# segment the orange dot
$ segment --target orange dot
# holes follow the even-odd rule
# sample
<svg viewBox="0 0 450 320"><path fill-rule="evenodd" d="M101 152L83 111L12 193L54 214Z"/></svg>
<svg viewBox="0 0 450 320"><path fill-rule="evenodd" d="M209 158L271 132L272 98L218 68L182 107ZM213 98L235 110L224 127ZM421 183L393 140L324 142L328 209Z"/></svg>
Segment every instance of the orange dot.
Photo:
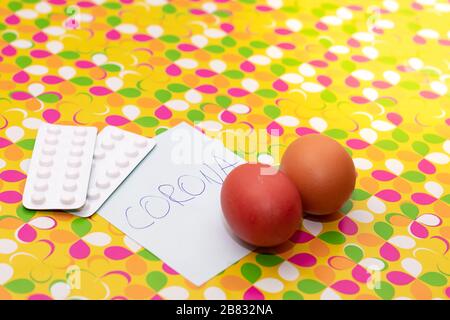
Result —
<svg viewBox="0 0 450 320"><path fill-rule="evenodd" d="M10 293L2 286L0 286L0 300L8 300L12 299L12 297Z"/></svg>
<svg viewBox="0 0 450 320"><path fill-rule="evenodd" d="M374 194L379 188L378 182L374 179L371 177L364 177L359 179L359 184L360 182L361 187L371 194Z"/></svg>
<svg viewBox="0 0 450 320"><path fill-rule="evenodd" d="M213 82L214 85L219 88L227 88L231 85L230 84L229 80L225 77L221 75L217 75L219 76L214 77Z"/></svg>
<svg viewBox="0 0 450 320"><path fill-rule="evenodd" d="M355 297L356 300L377 300L378 298L372 295L368 294L361 294Z"/></svg>
<svg viewBox="0 0 450 320"><path fill-rule="evenodd" d="M247 116L247 120L254 125L263 124L268 124L268 119L266 116L255 114L250 114Z"/></svg>
<svg viewBox="0 0 450 320"><path fill-rule="evenodd" d="M7 229L11 230L12 229L16 229L22 225L23 223L21 220L9 217L4 217L4 218L0 220L0 228L3 229ZM1 180L0 183L0 190L2 189L1 186Z"/></svg>
<svg viewBox="0 0 450 320"><path fill-rule="evenodd" d="M12 64L5 63L1 63L0 66L0 73L15 73L19 71L20 70L16 65Z"/></svg>
<svg viewBox="0 0 450 320"><path fill-rule="evenodd" d="M450 216L450 206L444 202L442 201L436 201L434 205L434 210L437 215L443 218L449 218Z"/></svg>
<svg viewBox="0 0 450 320"><path fill-rule="evenodd" d="M95 68L91 68L89 74L93 79L99 80L103 79L106 75L106 73L102 68L98 67L93 67Z"/></svg>
<svg viewBox="0 0 450 320"><path fill-rule="evenodd" d="M411 193L412 189L411 184L407 181L403 179L399 178L395 178L393 182L394 189L399 192L402 193L408 194Z"/></svg>
<svg viewBox="0 0 450 320"><path fill-rule="evenodd" d="M441 227L439 231L442 236L447 239L450 239L450 226L444 226L442 227Z"/></svg>
<svg viewBox="0 0 450 320"><path fill-rule="evenodd" d="M40 102L36 99L30 99L25 102L26 109L27 108L29 110L34 111L38 110L41 106Z"/></svg>
<svg viewBox="0 0 450 320"><path fill-rule="evenodd" d="M164 43L158 40L156 41L151 41L148 46L149 46L149 49L155 52L162 51L166 48L165 47Z"/></svg>
<svg viewBox="0 0 450 320"><path fill-rule="evenodd" d="M237 291L242 290L248 287L249 283L243 279L237 276L231 275L226 275L221 278L220 282L224 289L232 291Z"/></svg>
<svg viewBox="0 0 450 320"><path fill-rule="evenodd" d="M419 160L420 156L411 151L398 151L397 154L398 159L404 161L410 162Z"/></svg>
<svg viewBox="0 0 450 320"><path fill-rule="evenodd" d="M4 81L0 81L0 88L5 91L9 91L13 90L16 86L15 82L6 80L2 80Z"/></svg>
<svg viewBox="0 0 450 320"><path fill-rule="evenodd" d="M157 100L152 98L144 97L137 99L136 103L139 107L144 108L154 108L158 107L161 103Z"/></svg>
<svg viewBox="0 0 450 320"><path fill-rule="evenodd" d="M147 270L147 266L145 262L139 256L135 255L132 255L126 262L126 267L129 272L135 275L139 275L144 274Z"/></svg>
<svg viewBox="0 0 450 320"><path fill-rule="evenodd" d="M23 151L17 146L15 145L11 145L7 147L4 154L6 159L10 160L11 161L17 161L22 159L24 155Z"/></svg>
<svg viewBox="0 0 450 320"><path fill-rule="evenodd" d="M201 50L197 50L194 55L195 59L198 61L209 61L210 59L210 54L208 52Z"/></svg>
<svg viewBox="0 0 450 320"><path fill-rule="evenodd" d="M120 94L116 93L111 93L113 94L108 95L107 100L108 104L112 107L119 107L123 105L124 104L124 100L123 98Z"/></svg>
<svg viewBox="0 0 450 320"><path fill-rule="evenodd" d="M327 245L322 241L319 239L315 238L309 242L309 246L311 253L312 254L319 257L323 257L328 255L329 253L329 249Z"/></svg>
<svg viewBox="0 0 450 320"><path fill-rule="evenodd" d="M131 299L148 299L154 295L154 292L150 289L144 286L140 285L131 285L127 287L124 290L125 295Z"/></svg>
<svg viewBox="0 0 450 320"><path fill-rule="evenodd" d="M247 104L252 108L262 107L264 100L258 96L253 94L251 94L247 96L246 99Z"/></svg>
<svg viewBox="0 0 450 320"><path fill-rule="evenodd" d="M76 87L71 83L67 81L63 81L65 82L60 83L59 88L59 92L63 95L70 95L75 93L76 91Z"/></svg>
<svg viewBox="0 0 450 320"><path fill-rule="evenodd" d="M172 63L171 61L166 58L162 57L159 57L153 56L151 57L150 57L148 62L152 65L155 66L167 66Z"/></svg>
<svg viewBox="0 0 450 320"><path fill-rule="evenodd" d="M432 294L430 289L425 284L418 280L417 280L412 283L412 284L410 288L411 292L416 299L423 300L429 300L432 298Z"/></svg>
<svg viewBox="0 0 450 320"><path fill-rule="evenodd" d="M446 184L450 185L450 174L448 173L437 173L436 175L436 179L440 182L444 184Z"/></svg>
<svg viewBox="0 0 450 320"><path fill-rule="evenodd" d="M137 134L142 134L142 128L140 126L133 122L130 122L126 124L125 123L124 128L125 130L133 132Z"/></svg>
<svg viewBox="0 0 450 320"><path fill-rule="evenodd" d="M75 241L76 241L77 238L72 232L64 230L52 230L50 234L50 240L51 238L54 242L61 243L71 243Z"/></svg>
<svg viewBox="0 0 450 320"><path fill-rule="evenodd" d="M358 242L362 244L367 246L372 247L376 246L382 243L382 240L378 237L372 234L366 233L362 233L358 235L357 234L357 238Z"/></svg>
<svg viewBox="0 0 450 320"><path fill-rule="evenodd" d="M223 109L220 107L214 104L207 104L203 106L203 111L207 113L211 113L216 114L222 111Z"/></svg>
<svg viewBox="0 0 450 320"><path fill-rule="evenodd" d="M321 265L322 266L318 266L314 269L314 273L318 280L320 280L320 281L328 286L334 282L335 277L335 273L330 267Z"/></svg>
<svg viewBox="0 0 450 320"><path fill-rule="evenodd" d="M385 157L383 152L378 149L377 148L373 146L369 146L366 150L367 154L371 160L379 161L384 160Z"/></svg>
<svg viewBox="0 0 450 320"><path fill-rule="evenodd" d="M59 68L63 66L63 62L61 58L59 56L53 55L48 57L46 63L47 61L47 66L50 68Z"/></svg>
<svg viewBox="0 0 450 320"><path fill-rule="evenodd" d="M407 218L401 215L394 215L390 217L389 221L392 225L404 227L409 225L411 221Z"/></svg>
<svg viewBox="0 0 450 320"><path fill-rule="evenodd" d="M196 76L192 74L187 74L183 76L183 80L186 85L190 87L195 87L197 86L199 82L199 78Z"/></svg>

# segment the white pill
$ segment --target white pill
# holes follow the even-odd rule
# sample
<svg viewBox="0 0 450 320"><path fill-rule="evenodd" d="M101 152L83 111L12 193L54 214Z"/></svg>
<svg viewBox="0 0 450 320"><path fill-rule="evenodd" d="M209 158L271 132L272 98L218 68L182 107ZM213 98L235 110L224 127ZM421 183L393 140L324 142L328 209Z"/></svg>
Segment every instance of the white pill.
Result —
<svg viewBox="0 0 450 320"><path fill-rule="evenodd" d="M129 148L131 149L126 150L125 153L128 157L136 157L138 155L138 151L135 149Z"/></svg>
<svg viewBox="0 0 450 320"><path fill-rule="evenodd" d="M37 175L40 179L41 178L45 179L50 177L51 173L51 171L49 169L45 168L41 168L37 171Z"/></svg>
<svg viewBox="0 0 450 320"><path fill-rule="evenodd" d="M47 131L48 133L57 135L58 134L61 132L61 129L57 127L53 126L49 127L48 126Z"/></svg>
<svg viewBox="0 0 450 320"><path fill-rule="evenodd" d="M128 166L129 164L129 160L128 160L124 158L120 158L115 161L117 162L115 162L118 167L124 168Z"/></svg>
<svg viewBox="0 0 450 320"><path fill-rule="evenodd" d="M37 181L34 185L34 189L38 191L46 191L48 188L48 183L44 181Z"/></svg>
<svg viewBox="0 0 450 320"><path fill-rule="evenodd" d="M114 148L114 146L115 146L113 141L105 140L101 143L102 148L107 149L105 150L110 150Z"/></svg>
<svg viewBox="0 0 450 320"><path fill-rule="evenodd" d="M39 193L34 193L33 195L32 193L31 199L33 203L37 204L41 204L45 202L45 196L43 194Z"/></svg>
<svg viewBox="0 0 450 320"><path fill-rule="evenodd" d="M105 152L104 152L100 150L95 150L94 154L94 158L99 160L104 158L105 156Z"/></svg>
<svg viewBox="0 0 450 320"><path fill-rule="evenodd" d="M115 140L121 140L124 136L125 135L121 132L119 131L115 131L115 130L111 132L111 138L113 138Z"/></svg>
<svg viewBox="0 0 450 320"><path fill-rule="evenodd" d="M52 145L56 145L58 143L58 139L56 137L52 136L46 136L48 137L44 137L46 138L44 139L47 144Z"/></svg>
<svg viewBox="0 0 450 320"><path fill-rule="evenodd" d="M68 169L65 174L66 178L73 179L77 179L79 176L79 171L75 169Z"/></svg>
<svg viewBox="0 0 450 320"><path fill-rule="evenodd" d="M79 137L75 137L74 139L73 137L72 144L77 146L81 146L85 145L86 142L84 138Z"/></svg>
<svg viewBox="0 0 450 320"><path fill-rule="evenodd" d="M43 156L39 159L39 163L41 166L48 167L49 167L53 165L53 159L51 157L47 156Z"/></svg>
<svg viewBox="0 0 450 320"><path fill-rule="evenodd" d="M86 128L83 128L79 127L81 128L77 128L74 130L74 134L78 136L82 136L82 137L86 136L87 132Z"/></svg>
<svg viewBox="0 0 450 320"><path fill-rule="evenodd" d="M120 171L118 169L114 168L110 168L106 170L106 174L107 176L112 178L116 178L120 175Z"/></svg>
<svg viewBox="0 0 450 320"><path fill-rule="evenodd" d="M78 147L77 147L70 149L70 155L74 156L78 156L78 157L83 155L83 149Z"/></svg>
<svg viewBox="0 0 450 320"><path fill-rule="evenodd" d="M67 162L68 166L72 167L73 168L77 168L81 166L81 160L77 158L70 158Z"/></svg>
<svg viewBox="0 0 450 320"><path fill-rule="evenodd" d="M42 150L42 153L46 155L55 155L56 151L56 149L54 147L44 146Z"/></svg>
<svg viewBox="0 0 450 320"><path fill-rule="evenodd" d="M96 181L96 186L103 189L106 188L108 188L110 186L110 182L106 179L103 179L101 178Z"/></svg>
<svg viewBox="0 0 450 320"><path fill-rule="evenodd" d="M137 139L134 141L134 145L140 148L142 148L146 146L147 144L147 140L143 138L139 138L141 139Z"/></svg>
<svg viewBox="0 0 450 320"><path fill-rule="evenodd" d="M100 192L98 190L94 189L90 190L89 189L87 196L90 200L95 200L99 198L100 196Z"/></svg>
<svg viewBox="0 0 450 320"><path fill-rule="evenodd" d="M77 185L76 182L72 181L65 181L63 185L63 189L66 191L70 191L71 192L76 190L77 189Z"/></svg>
<svg viewBox="0 0 450 320"><path fill-rule="evenodd" d="M60 200L63 204L67 204L67 205L71 204L75 201L75 197L73 195L69 194L63 194L62 196L61 194Z"/></svg>

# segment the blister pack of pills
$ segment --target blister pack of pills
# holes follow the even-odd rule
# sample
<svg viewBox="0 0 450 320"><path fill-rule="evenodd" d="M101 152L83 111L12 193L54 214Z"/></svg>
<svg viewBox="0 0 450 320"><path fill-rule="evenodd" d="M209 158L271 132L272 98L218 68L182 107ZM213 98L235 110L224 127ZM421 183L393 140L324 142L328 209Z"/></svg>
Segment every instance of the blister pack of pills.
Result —
<svg viewBox="0 0 450 320"><path fill-rule="evenodd" d="M82 208L86 200L89 180L92 164L97 132L97 127L82 127L61 125L43 124L39 128L28 172L23 198L23 204L26 208L34 210L48 210L53 209L66 210Z"/></svg>
<svg viewBox="0 0 450 320"><path fill-rule="evenodd" d="M94 155L94 160L90 179L86 204L82 208L69 212L75 215L82 217L89 217L97 211L116 189L155 146L154 140L111 126L107 126L98 134Z"/></svg>

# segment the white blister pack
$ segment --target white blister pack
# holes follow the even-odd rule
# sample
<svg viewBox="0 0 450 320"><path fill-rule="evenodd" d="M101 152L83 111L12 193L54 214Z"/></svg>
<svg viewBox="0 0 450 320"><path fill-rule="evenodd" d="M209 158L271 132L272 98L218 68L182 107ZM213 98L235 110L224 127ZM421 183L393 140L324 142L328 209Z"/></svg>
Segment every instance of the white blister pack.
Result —
<svg viewBox="0 0 450 320"><path fill-rule="evenodd" d="M82 217L88 217L95 213L135 168L155 146L154 139L144 137L118 128L113 126L106 126L98 135L94 155L94 160L90 179L86 204L81 208L77 210L69 211L73 214Z"/></svg>
<svg viewBox="0 0 450 320"><path fill-rule="evenodd" d="M67 210L80 208L85 204L97 133L97 127L82 127L62 125L42 124L38 131L31 161L29 166L23 198L23 204L26 208L34 210Z"/></svg>

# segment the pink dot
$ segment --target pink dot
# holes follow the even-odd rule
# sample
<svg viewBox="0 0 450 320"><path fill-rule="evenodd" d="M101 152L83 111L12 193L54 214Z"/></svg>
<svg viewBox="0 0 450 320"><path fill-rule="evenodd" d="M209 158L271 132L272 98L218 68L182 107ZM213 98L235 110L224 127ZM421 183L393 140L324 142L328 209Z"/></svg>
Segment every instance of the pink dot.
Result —
<svg viewBox="0 0 450 320"><path fill-rule="evenodd" d="M13 76L13 81L17 83L26 83L30 78L28 74L24 71L20 71Z"/></svg>
<svg viewBox="0 0 450 320"><path fill-rule="evenodd" d="M266 130L269 135L274 136L280 136L283 134L284 130L282 126L276 122L274 121L273 121L267 126Z"/></svg>
<svg viewBox="0 0 450 320"><path fill-rule="evenodd" d="M83 69L92 68L96 66L96 65L90 61L84 60L79 60L74 64L79 68Z"/></svg>
<svg viewBox="0 0 450 320"><path fill-rule="evenodd" d="M328 60L329 61L336 61L338 60L338 56L333 53L328 51L324 54L324 58Z"/></svg>
<svg viewBox="0 0 450 320"><path fill-rule="evenodd" d="M43 118L49 123L54 123L59 120L60 116L60 112L58 110L52 109L48 109L43 112Z"/></svg>
<svg viewBox="0 0 450 320"><path fill-rule="evenodd" d="M240 66L240 69L245 72L251 72L255 71L256 68L255 67L252 63L248 61L244 61Z"/></svg>
<svg viewBox="0 0 450 320"><path fill-rule="evenodd" d="M413 41L420 45L426 44L426 42L425 38L422 37L418 35L416 35L413 37Z"/></svg>
<svg viewBox="0 0 450 320"><path fill-rule="evenodd" d="M352 294L356 294L360 289L358 285L352 281L348 280L340 280L331 285L331 288L341 293L350 295Z"/></svg>
<svg viewBox="0 0 450 320"><path fill-rule="evenodd" d="M133 254L131 251L123 247L117 246L113 246L105 249L104 254L109 258L113 260L122 260L128 257Z"/></svg>
<svg viewBox="0 0 450 320"><path fill-rule="evenodd" d="M424 173L427 174L434 174L436 171L436 169L434 165L429 161L425 159L422 159L418 164L418 169Z"/></svg>
<svg viewBox="0 0 450 320"><path fill-rule="evenodd" d="M110 31L106 33L106 37L111 40L116 40L120 39L121 35L117 30L112 29L111 31L110 29Z"/></svg>
<svg viewBox="0 0 450 320"><path fill-rule="evenodd" d="M159 108L155 110L155 116L160 119L164 120L168 119L172 117L172 111L165 106L163 105L159 107Z"/></svg>
<svg viewBox="0 0 450 320"><path fill-rule="evenodd" d="M310 267L315 265L317 261L317 259L312 255L308 253L299 253L295 255L288 259L291 262L301 267Z"/></svg>
<svg viewBox="0 0 450 320"><path fill-rule="evenodd" d="M317 78L318 82L324 86L324 87L328 87L332 83L332 79L330 77L322 75L319 75Z"/></svg>
<svg viewBox="0 0 450 320"><path fill-rule="evenodd" d="M50 75L42 77L42 81L47 84L51 84L51 85L60 83L64 81L64 79L57 76Z"/></svg>
<svg viewBox="0 0 450 320"><path fill-rule="evenodd" d="M249 91L239 88L232 88L228 90L228 92L231 96L236 97L242 97L247 95L251 93Z"/></svg>
<svg viewBox="0 0 450 320"><path fill-rule="evenodd" d="M372 82L372 85L377 88L380 89L386 89L391 87L393 86L389 83L385 81L376 81Z"/></svg>
<svg viewBox="0 0 450 320"><path fill-rule="evenodd" d="M367 282L371 275L367 271L366 269L359 265L357 265L353 268L352 273L352 275L355 280L362 283L367 283Z"/></svg>
<svg viewBox="0 0 450 320"><path fill-rule="evenodd" d="M13 191L5 191L0 193L0 202L9 203L9 204L16 203L20 202L22 200L22 196L19 192Z"/></svg>
<svg viewBox="0 0 450 320"><path fill-rule="evenodd" d="M346 216L344 216L339 222L338 227L340 231L347 235L353 235L357 233L358 231L358 227L355 222L348 217Z"/></svg>
<svg viewBox="0 0 450 320"><path fill-rule="evenodd" d="M48 36L44 33L43 32L39 32L37 33L33 36L33 40L36 42L40 43L45 42L48 40Z"/></svg>
<svg viewBox="0 0 450 320"><path fill-rule="evenodd" d="M306 243L310 241L315 238L314 236L306 232L302 231L296 231L292 237L289 240L295 243Z"/></svg>
<svg viewBox="0 0 450 320"><path fill-rule="evenodd" d="M376 170L372 172L372 176L376 179L380 181L389 181L397 177L393 174L387 171L381 170Z"/></svg>
<svg viewBox="0 0 450 320"><path fill-rule="evenodd" d="M253 286L252 285L244 294L244 300L264 300L264 295L258 289Z"/></svg>
<svg viewBox="0 0 450 320"><path fill-rule="evenodd" d="M360 47L360 42L357 40L353 38L352 38L348 40L347 43L350 46L356 48Z"/></svg>
<svg viewBox="0 0 450 320"><path fill-rule="evenodd" d="M360 83L359 80L352 76L348 76L345 81L345 82L349 87L353 87L354 88L359 87Z"/></svg>
<svg viewBox="0 0 450 320"><path fill-rule="evenodd" d="M6 170L0 173L0 179L4 180L2 181L13 182L17 182L22 180L26 178L26 175L19 171L15 170Z"/></svg>
<svg viewBox="0 0 450 320"><path fill-rule="evenodd" d="M167 264L163 263L163 267L162 267L165 272L171 275L176 275L179 273L177 272L169 266Z"/></svg>
<svg viewBox="0 0 450 320"><path fill-rule="evenodd" d="M217 92L218 91L216 87L211 85L202 85L195 88L195 89L203 93L208 94L213 94Z"/></svg>
<svg viewBox="0 0 450 320"><path fill-rule="evenodd" d="M360 96L352 96L351 99L351 101L357 104L365 104L370 102L370 100L364 97Z"/></svg>
<svg viewBox="0 0 450 320"><path fill-rule="evenodd" d="M17 52L17 51L13 46L9 45L8 45L3 48L2 53L6 56L14 56Z"/></svg>
<svg viewBox="0 0 450 320"><path fill-rule="evenodd" d="M384 189L386 190L379 191L379 192L375 194L375 196L383 200L390 202L396 202L400 200L401 198L401 196L397 191L389 189Z"/></svg>
<svg viewBox="0 0 450 320"><path fill-rule="evenodd" d="M12 142L4 138L0 137L0 149L3 148L4 148L12 144Z"/></svg>
<svg viewBox="0 0 450 320"><path fill-rule="evenodd" d="M315 134L319 133L315 130L307 127L300 127L296 129L296 133L301 136L307 135L310 134Z"/></svg>
<svg viewBox="0 0 450 320"><path fill-rule="evenodd" d="M371 60L366 57L367 56L358 55L354 55L350 58L354 61L360 63L362 63L370 61Z"/></svg>
<svg viewBox="0 0 450 320"><path fill-rule="evenodd" d="M83 259L89 256L90 252L90 250L89 246L81 239L76 242L70 247L69 252L72 257L76 259Z"/></svg>
<svg viewBox="0 0 450 320"><path fill-rule="evenodd" d="M411 199L416 203L422 205L427 205L432 203L436 201L437 200L436 198L425 193L415 193L411 195Z"/></svg>
<svg viewBox="0 0 450 320"><path fill-rule="evenodd" d="M222 23L220 27L223 31L227 33L231 33L234 29L234 26L232 24L226 23Z"/></svg>
<svg viewBox="0 0 450 320"><path fill-rule="evenodd" d="M386 242L380 249L380 255L385 259L389 261L396 261L399 259L400 255L399 251L393 246L390 243Z"/></svg>
<svg viewBox="0 0 450 320"><path fill-rule="evenodd" d="M416 221L412 221L410 225L409 226L409 230L412 235L418 238L422 238L423 239L427 238L429 233L428 232L427 228L425 227L421 224Z"/></svg>
<svg viewBox="0 0 450 320"><path fill-rule="evenodd" d="M178 47L181 51L187 52L191 52L199 49L195 46L191 44L179 44Z"/></svg>
<svg viewBox="0 0 450 320"><path fill-rule="evenodd" d="M420 91L420 95L425 98L428 99L435 99L440 97L441 96L431 91L423 90L425 91Z"/></svg>
<svg viewBox="0 0 450 320"><path fill-rule="evenodd" d="M234 123L236 120L237 119L235 115L231 112L227 110L224 110L219 116L221 120L225 123Z"/></svg>
<svg viewBox="0 0 450 320"><path fill-rule="evenodd" d="M143 42L148 41L152 39L154 39L150 36L145 34L135 34L134 36L133 34L133 39L139 42Z"/></svg>
<svg viewBox="0 0 450 320"><path fill-rule="evenodd" d="M288 35L292 33L292 31L288 29L284 28L277 28L276 30L275 28L275 33L279 34L280 35Z"/></svg>
<svg viewBox="0 0 450 320"><path fill-rule="evenodd" d="M403 120L403 119L400 115L396 113L391 112L386 115L388 116L386 116L389 121L397 126L401 124Z"/></svg>
<svg viewBox="0 0 450 320"><path fill-rule="evenodd" d="M112 116L107 116L105 120L109 125L116 126L121 126L126 124L130 122L130 120L122 116L118 115L110 115Z"/></svg>
<svg viewBox="0 0 450 320"><path fill-rule="evenodd" d="M31 56L38 59L45 58L52 55L51 54L51 53L45 50L34 50L30 52L30 54Z"/></svg>
<svg viewBox="0 0 450 320"><path fill-rule="evenodd" d="M204 15L206 12L202 10L198 9L191 9L190 12L195 15Z"/></svg>
<svg viewBox="0 0 450 320"><path fill-rule="evenodd" d="M166 73L172 76L176 76L180 75L182 71L181 70L176 64L170 64L166 69Z"/></svg>
<svg viewBox="0 0 450 320"><path fill-rule="evenodd" d="M100 96L104 96L112 93L113 92L109 89L105 87L99 86L94 86L89 89L89 92L93 94L93 95Z"/></svg>
<svg viewBox="0 0 450 320"><path fill-rule="evenodd" d="M315 23L317 24L315 25L317 29L324 31L328 30L328 26L325 23L321 22L317 22L319 23Z"/></svg>
<svg viewBox="0 0 450 320"><path fill-rule="evenodd" d="M269 6L262 5L258 5L257 7L256 5L256 9L259 11L264 12L268 12L273 10L273 8Z"/></svg>
<svg viewBox="0 0 450 320"><path fill-rule="evenodd" d="M346 144L351 148L357 150L359 150L367 148L369 145L368 143L362 140L358 139L351 139L346 142Z"/></svg>
<svg viewBox="0 0 450 320"><path fill-rule="evenodd" d="M34 241L37 235L36 230L33 228L28 224L25 224L18 230L17 235L18 239L24 242L30 242Z"/></svg>
<svg viewBox="0 0 450 320"><path fill-rule="evenodd" d="M199 77L208 78L217 75L217 73L213 71L206 69L200 69L195 71L196 75L201 76Z"/></svg>
<svg viewBox="0 0 450 320"><path fill-rule="evenodd" d="M44 294L41 294L37 293L39 294L34 294L29 296L28 299L29 300L51 300L53 299L49 296Z"/></svg>
<svg viewBox="0 0 450 320"><path fill-rule="evenodd" d="M415 280L415 278L403 272L397 271L392 271L388 273L386 277L392 283L401 286L406 285L410 283Z"/></svg>
<svg viewBox="0 0 450 320"><path fill-rule="evenodd" d="M274 81L272 85L273 88L278 91L283 92L287 91L289 88L288 84L286 84L283 80L279 79L275 81Z"/></svg>
<svg viewBox="0 0 450 320"><path fill-rule="evenodd" d="M10 25L18 25L16 24L20 23L20 18L17 16L13 14L14 15L8 16L5 20L5 22Z"/></svg>

